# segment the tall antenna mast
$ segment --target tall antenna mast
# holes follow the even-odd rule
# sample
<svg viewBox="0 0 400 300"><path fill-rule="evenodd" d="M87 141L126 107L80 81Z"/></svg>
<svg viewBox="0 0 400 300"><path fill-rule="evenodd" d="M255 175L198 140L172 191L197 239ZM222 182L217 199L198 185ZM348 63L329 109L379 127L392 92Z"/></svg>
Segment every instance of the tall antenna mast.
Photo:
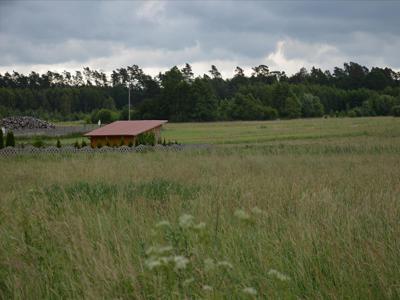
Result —
<svg viewBox="0 0 400 300"><path fill-rule="evenodd" d="M130 116L131 111L130 104L130 83L128 86L128 117L129 121L131 119Z"/></svg>

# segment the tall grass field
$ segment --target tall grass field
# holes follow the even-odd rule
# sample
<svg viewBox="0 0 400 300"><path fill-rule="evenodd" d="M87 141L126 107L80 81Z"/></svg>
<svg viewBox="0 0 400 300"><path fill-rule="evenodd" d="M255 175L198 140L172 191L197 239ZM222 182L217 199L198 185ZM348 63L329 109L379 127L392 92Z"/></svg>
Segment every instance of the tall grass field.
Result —
<svg viewBox="0 0 400 300"><path fill-rule="evenodd" d="M210 148L177 152L119 153L105 153L50 156L29 156L0 159L0 299L305 299L400 299L400 118L362 118L357 119L321 119L288 121L187 124L168 124L163 133L167 138L185 143L212 144Z"/></svg>

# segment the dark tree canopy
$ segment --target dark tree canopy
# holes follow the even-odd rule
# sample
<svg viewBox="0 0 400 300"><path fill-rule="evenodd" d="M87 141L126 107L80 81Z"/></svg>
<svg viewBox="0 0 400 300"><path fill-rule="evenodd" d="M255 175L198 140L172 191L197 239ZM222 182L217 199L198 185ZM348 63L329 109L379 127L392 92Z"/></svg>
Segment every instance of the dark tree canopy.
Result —
<svg viewBox="0 0 400 300"><path fill-rule="evenodd" d="M131 117L138 119L160 118L178 122L228 120L257 120L281 118L318 117L325 115L371 116L397 114L400 103L400 73L388 68L374 67L370 69L354 62L349 62L340 67L334 68L333 72L314 67L309 70L302 68L290 77L283 72L271 70L265 65L252 67L252 74L248 77L240 66L236 67L233 77L224 79L216 66L212 64L208 75L195 77L191 65L187 63L182 69L175 67L155 77L145 74L139 66L134 65L114 70L109 74L86 67L80 71L59 73L50 71L40 74L33 71L27 75L16 72L0 74L0 117L11 115L31 115L47 119L60 120L70 120L85 119L96 123L100 119L104 122L110 122L117 119L126 119L128 114L127 100L129 86L131 90Z"/></svg>

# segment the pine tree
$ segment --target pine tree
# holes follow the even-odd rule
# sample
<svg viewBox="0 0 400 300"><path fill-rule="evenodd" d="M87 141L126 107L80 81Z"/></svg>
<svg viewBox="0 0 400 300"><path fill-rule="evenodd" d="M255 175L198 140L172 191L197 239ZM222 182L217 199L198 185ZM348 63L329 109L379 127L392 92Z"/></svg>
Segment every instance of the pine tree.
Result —
<svg viewBox="0 0 400 300"><path fill-rule="evenodd" d="M3 132L4 131L0 130L0 149L4 148L4 143Z"/></svg>
<svg viewBox="0 0 400 300"><path fill-rule="evenodd" d="M15 147L15 140L14 135L12 131L9 131L6 136L6 147Z"/></svg>

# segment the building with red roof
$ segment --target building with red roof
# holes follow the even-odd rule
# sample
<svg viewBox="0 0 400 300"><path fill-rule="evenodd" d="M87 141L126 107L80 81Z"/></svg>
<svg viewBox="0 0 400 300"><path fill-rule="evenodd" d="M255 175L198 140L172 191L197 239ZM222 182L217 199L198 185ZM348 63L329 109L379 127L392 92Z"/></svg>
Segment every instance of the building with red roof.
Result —
<svg viewBox="0 0 400 300"><path fill-rule="evenodd" d="M92 147L105 146L105 145L116 146L134 144L136 139L140 134L152 132L155 134L156 140L161 139L161 129L163 124L167 123L167 120L137 120L135 121L116 121L112 123L96 129L86 134L90 139Z"/></svg>

